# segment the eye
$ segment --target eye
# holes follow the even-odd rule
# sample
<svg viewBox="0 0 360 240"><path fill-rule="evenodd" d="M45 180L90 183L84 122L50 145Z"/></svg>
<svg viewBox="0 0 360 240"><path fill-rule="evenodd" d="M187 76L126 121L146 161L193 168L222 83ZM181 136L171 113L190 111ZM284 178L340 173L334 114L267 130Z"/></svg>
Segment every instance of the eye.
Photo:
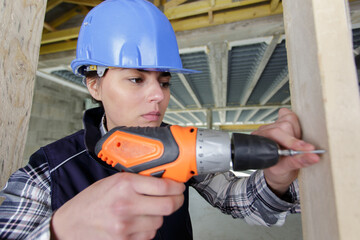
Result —
<svg viewBox="0 0 360 240"><path fill-rule="evenodd" d="M171 86L170 82L160 82L160 86L163 88L169 88Z"/></svg>
<svg viewBox="0 0 360 240"><path fill-rule="evenodd" d="M129 82L130 81L134 83L138 84L143 82L143 79L141 78L129 78Z"/></svg>

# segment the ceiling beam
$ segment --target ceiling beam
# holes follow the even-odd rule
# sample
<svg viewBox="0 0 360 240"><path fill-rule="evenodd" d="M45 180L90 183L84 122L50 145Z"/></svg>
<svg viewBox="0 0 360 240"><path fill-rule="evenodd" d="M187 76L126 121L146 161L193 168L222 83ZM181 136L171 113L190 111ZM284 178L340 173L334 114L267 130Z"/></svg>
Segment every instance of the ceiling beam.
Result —
<svg viewBox="0 0 360 240"><path fill-rule="evenodd" d="M194 101L198 108L201 108L202 106L197 96L191 87L189 83L184 75L184 74L179 73L177 74L180 80Z"/></svg>
<svg viewBox="0 0 360 240"><path fill-rule="evenodd" d="M245 105L259 80L272 55L281 37L280 33L279 35L274 35L270 43L266 49L260 63L259 64L253 77L248 83L246 87L245 88L246 90L240 101L240 105Z"/></svg>
<svg viewBox="0 0 360 240"><path fill-rule="evenodd" d="M254 89L262 74L272 55L278 43L281 38L281 34L278 34L273 36L265 51L263 56L262 57L261 61L258 66L255 73L254 72L253 78L249 81L247 85L244 89L245 89L244 93L240 100L240 105L245 105ZM233 121L233 122L237 122L238 118L240 117L242 110L238 110L235 115ZM250 119L255 113L253 113L248 116L246 120Z"/></svg>
<svg viewBox="0 0 360 240"><path fill-rule="evenodd" d="M273 108L275 109L269 109L265 110L262 114L258 115L255 119L252 120L255 122L259 122L261 121L268 116L274 112L278 110L279 109Z"/></svg>
<svg viewBox="0 0 360 240"><path fill-rule="evenodd" d="M282 87L289 81L289 77L286 69L286 73L284 77L284 74L275 79L272 85L268 88L260 99L260 105L263 105L267 103Z"/></svg>
<svg viewBox="0 0 360 240"><path fill-rule="evenodd" d="M211 83L214 97L215 107L226 107L227 89L227 82L228 60L228 46L227 42L220 42L214 43L210 42L208 45L208 50L209 48L208 54L209 66L211 78ZM226 111L219 111L220 122L224 123L226 119Z"/></svg>
<svg viewBox="0 0 360 240"><path fill-rule="evenodd" d="M291 106L287 104L282 104L278 105L274 105L262 106L258 105L254 106L248 106L230 107L225 107L211 108L212 111L235 111L240 109L241 110L245 110L264 109L268 109L281 108L285 107L286 108L290 108ZM179 109L169 109L168 107L167 112L171 113L178 112L203 112L207 110L203 108L199 109L195 108Z"/></svg>
<svg viewBox="0 0 360 240"><path fill-rule="evenodd" d="M178 119L169 115L170 114L165 114L165 117L163 118L169 119L165 121L169 123L171 124L176 125L182 124L182 122Z"/></svg>
<svg viewBox="0 0 360 240"><path fill-rule="evenodd" d="M208 16L197 15L194 17L190 17L183 19L179 19L171 20L171 23L176 33L177 32L201 28L223 24L236 22L244 20L259 18L267 16L271 16L278 15L282 13L282 6L280 6L275 12L271 12L269 4L261 5L260 6L256 5L251 7L250 9L246 6L240 9L234 8L224 12L213 12L213 21L210 25ZM63 0L62 2L78 4L84 6L95 6L103 1L98 0L93 0L89 2L88 0ZM243 26L237 31L230 29L232 35L239 35L243 28ZM240 4L250 3L249 1L239 1L235 3ZM268 0L257 0L253 2L268 2ZM73 35L68 37L64 36L62 38L69 39L73 37ZM219 35L224 37L223 35L216 33L215 38ZM54 47L49 47L55 50L58 46L57 45ZM189 41L195 44L197 41ZM251 37L251 35L241 35L243 36L247 36ZM73 50L77 47L73 46L75 47L69 50ZM181 5L175 8L183 7ZM269 24L269 21L266 21L267 25ZM259 29L254 32L261 31ZM58 50L61 51L62 47Z"/></svg>
<svg viewBox="0 0 360 240"><path fill-rule="evenodd" d="M284 70L282 74L281 74L277 77L269 88L268 88L260 99L259 103L260 105L264 105L281 89L289 80L288 73L287 69L285 70ZM253 110L246 118L244 121L246 122L250 120L259 110L258 108L257 110Z"/></svg>
<svg viewBox="0 0 360 240"><path fill-rule="evenodd" d="M182 109L186 110L186 108L177 98L172 95L170 95L170 99L179 107ZM200 123L202 122L196 115L191 112L189 112L189 115L194 118L194 119Z"/></svg>

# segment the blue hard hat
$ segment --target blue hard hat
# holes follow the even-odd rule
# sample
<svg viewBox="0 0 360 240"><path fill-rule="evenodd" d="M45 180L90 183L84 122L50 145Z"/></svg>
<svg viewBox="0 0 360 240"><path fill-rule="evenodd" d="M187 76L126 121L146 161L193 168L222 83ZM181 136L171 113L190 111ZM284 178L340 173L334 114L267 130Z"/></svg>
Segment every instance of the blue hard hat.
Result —
<svg viewBox="0 0 360 240"><path fill-rule="evenodd" d="M82 24L79 35L77 45L76 59L72 61L71 66L75 74L84 76L84 70L90 66L132 68L159 71L186 73L193 73L198 71L183 68L174 31L169 21L163 13L155 6L151 3L145 0L106 0L92 9L85 18Z"/></svg>

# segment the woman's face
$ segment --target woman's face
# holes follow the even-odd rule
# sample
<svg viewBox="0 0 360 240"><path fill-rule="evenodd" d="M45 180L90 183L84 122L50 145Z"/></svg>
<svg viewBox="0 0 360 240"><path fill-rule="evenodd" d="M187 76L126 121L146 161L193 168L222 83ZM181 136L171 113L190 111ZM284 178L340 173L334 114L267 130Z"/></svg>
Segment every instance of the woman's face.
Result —
<svg viewBox="0 0 360 240"><path fill-rule="evenodd" d="M91 95L97 100L102 101L105 111L108 131L117 126L139 126L143 127L148 126L160 126L170 99L170 95L169 82L171 77L170 73L139 70L135 69L117 68L113 68L108 70L104 77L96 81L87 81L87 86Z"/></svg>

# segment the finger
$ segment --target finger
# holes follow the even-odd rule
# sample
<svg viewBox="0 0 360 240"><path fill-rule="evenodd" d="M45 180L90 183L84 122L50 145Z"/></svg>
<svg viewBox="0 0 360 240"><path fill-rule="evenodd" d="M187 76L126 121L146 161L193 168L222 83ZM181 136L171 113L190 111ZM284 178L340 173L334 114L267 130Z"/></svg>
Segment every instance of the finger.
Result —
<svg viewBox="0 0 360 240"><path fill-rule="evenodd" d="M162 226L163 222L163 217L161 216L139 216L133 218L126 227L129 234L129 235L140 232L147 232L147 233L151 232L155 232Z"/></svg>
<svg viewBox="0 0 360 240"><path fill-rule="evenodd" d="M279 111L279 116L277 122L286 122L290 124L293 131L295 137L300 138L301 138L301 129L300 124L298 118L296 114L290 110L286 108L281 108Z"/></svg>
<svg viewBox="0 0 360 240"><path fill-rule="evenodd" d="M295 136L296 133L295 132L293 128L292 124L286 121L282 121L280 122L278 121L272 124L262 126L257 130L252 133L252 134L265 136L269 137L274 136L276 136L278 131L281 131L288 134L290 136Z"/></svg>
<svg viewBox="0 0 360 240"><path fill-rule="evenodd" d="M320 161L320 156L316 154L303 154L299 155L286 157L283 157L276 166L274 166L272 170L274 174L278 174L280 175L288 172L294 170L296 170L310 166Z"/></svg>
<svg viewBox="0 0 360 240"><path fill-rule="evenodd" d="M157 196L162 196L177 195L182 194L185 190L185 184L181 183L168 179L152 177L145 176L139 175L133 175L132 178L132 185L134 189L137 193L148 195Z"/></svg>
<svg viewBox="0 0 360 240"><path fill-rule="evenodd" d="M135 195L131 197L131 199L124 201L119 201L115 203L113 207L115 212L120 216L125 216L129 215L138 216L142 215L159 216L167 216L171 214L177 210L181 207L184 201L184 195L183 194L173 196L175 195L165 197L163 196L161 197L145 195Z"/></svg>
<svg viewBox="0 0 360 240"><path fill-rule="evenodd" d="M154 238L156 236L156 232L158 231L149 231L147 232L141 232L135 233L131 235L130 234L129 240L145 240L149 239L149 240Z"/></svg>
<svg viewBox="0 0 360 240"><path fill-rule="evenodd" d="M291 135L287 132L279 128L275 127L268 127L267 129L253 132L253 134L257 134L268 138L271 139L276 142L282 147L288 149L298 150L307 151L313 150L316 148L311 144L310 144Z"/></svg>

